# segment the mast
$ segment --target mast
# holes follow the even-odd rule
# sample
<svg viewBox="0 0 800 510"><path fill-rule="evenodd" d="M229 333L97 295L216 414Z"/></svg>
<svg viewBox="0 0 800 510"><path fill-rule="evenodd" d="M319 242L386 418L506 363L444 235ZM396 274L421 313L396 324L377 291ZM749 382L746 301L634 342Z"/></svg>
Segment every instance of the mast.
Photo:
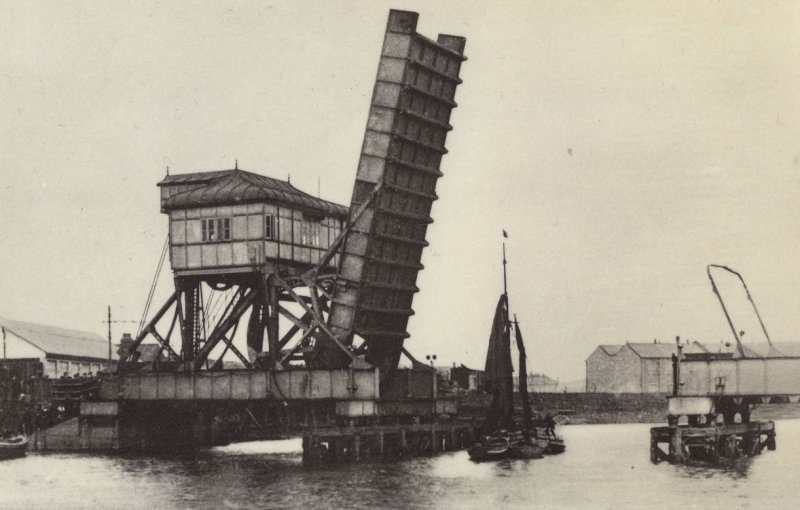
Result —
<svg viewBox="0 0 800 510"><path fill-rule="evenodd" d="M487 432L513 427L513 369L510 344L511 324L509 313L507 289L505 242L503 242L503 264L504 290L497 303L487 352L484 381L486 388L492 395L489 411L486 416L484 427ZM507 237L506 231L502 234Z"/></svg>
<svg viewBox="0 0 800 510"><path fill-rule="evenodd" d="M503 266L503 277L504 289L504 293L507 297L507 272L506 268L507 264L505 246L505 241L503 241L503 262L502 260ZM505 232L504 230L504 234L505 236Z"/></svg>
<svg viewBox="0 0 800 510"><path fill-rule="evenodd" d="M108 324L108 370L111 371L112 355L112 343L111 322L112 324L111 315L111 308L109 304L108 306L107 312L108 316L107 322Z"/></svg>

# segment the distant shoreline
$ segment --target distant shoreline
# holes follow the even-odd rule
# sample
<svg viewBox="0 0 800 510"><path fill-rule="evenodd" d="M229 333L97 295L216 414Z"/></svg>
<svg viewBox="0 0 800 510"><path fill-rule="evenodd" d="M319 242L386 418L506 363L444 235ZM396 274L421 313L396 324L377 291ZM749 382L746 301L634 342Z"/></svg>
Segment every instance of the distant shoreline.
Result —
<svg viewBox="0 0 800 510"><path fill-rule="evenodd" d="M533 393L529 398L534 415L561 415L567 417L567 424L614 424L637 423L667 423L667 395L659 394L620 394L598 393ZM761 404L754 407L751 417L752 420L800 419L800 403L796 404ZM460 415L466 417L482 417L488 408L490 399L489 395L472 393L463 397L460 403ZM517 406L521 406L521 402L517 400Z"/></svg>

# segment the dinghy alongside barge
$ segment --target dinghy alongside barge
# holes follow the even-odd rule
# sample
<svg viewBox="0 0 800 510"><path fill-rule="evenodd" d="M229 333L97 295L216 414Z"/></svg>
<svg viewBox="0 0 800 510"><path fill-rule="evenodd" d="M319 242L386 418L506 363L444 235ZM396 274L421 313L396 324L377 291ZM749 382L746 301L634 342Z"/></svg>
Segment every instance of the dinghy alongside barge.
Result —
<svg viewBox="0 0 800 510"><path fill-rule="evenodd" d="M28 440L26 436L22 435L15 435L7 437L0 438L0 460L19 458L25 456L28 445Z"/></svg>

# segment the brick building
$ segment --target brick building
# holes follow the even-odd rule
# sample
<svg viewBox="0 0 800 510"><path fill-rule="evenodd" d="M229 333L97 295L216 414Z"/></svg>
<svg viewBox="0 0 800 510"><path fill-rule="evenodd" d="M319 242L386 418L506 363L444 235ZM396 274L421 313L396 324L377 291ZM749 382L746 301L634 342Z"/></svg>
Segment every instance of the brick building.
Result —
<svg viewBox="0 0 800 510"><path fill-rule="evenodd" d="M461 388L467 390L471 390L475 391L483 387L483 378L484 372L480 370L471 369L461 363L460 366L455 367L455 366L450 369L450 381Z"/></svg>
<svg viewBox="0 0 800 510"><path fill-rule="evenodd" d="M677 352L675 343L628 343L621 345L599 345L586 360L586 392L621 393L672 393L672 355Z"/></svg>

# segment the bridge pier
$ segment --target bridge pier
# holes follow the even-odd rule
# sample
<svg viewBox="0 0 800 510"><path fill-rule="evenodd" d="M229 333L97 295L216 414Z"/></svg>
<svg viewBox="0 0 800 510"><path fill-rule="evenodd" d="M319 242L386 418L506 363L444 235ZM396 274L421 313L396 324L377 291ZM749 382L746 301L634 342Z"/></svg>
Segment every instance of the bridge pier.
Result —
<svg viewBox="0 0 800 510"><path fill-rule="evenodd" d="M651 462L656 463L667 461L674 464L689 463L697 461L720 463L735 461L741 458L760 454L766 448L773 451L776 447L775 436L775 427L773 422L750 421L750 412L752 405L747 399L726 397L713 400L705 397L671 397L667 427L655 427L651 429L650 454ZM686 421L683 425L681 417L686 417ZM661 447L667 445L666 451Z"/></svg>
<svg viewBox="0 0 800 510"><path fill-rule="evenodd" d="M379 386L379 371L369 368L354 369L302 369L271 372L262 370L145 372L126 372L101 378L94 400L75 400L78 416L66 423L41 431L34 443L42 449L65 450L99 450L116 449L137 451L188 450L239 441L303 437L304 458L309 461L352 460L426 454L462 448L471 444L472 425L452 420L457 414L457 401L443 396L431 399L432 378L428 370L397 370L394 378Z"/></svg>
<svg viewBox="0 0 800 510"><path fill-rule="evenodd" d="M471 444L473 432L471 424L463 423L436 422L423 424L370 425L354 427L332 427L306 431L303 435L304 460L312 462L337 462L436 454L434 453L463 449Z"/></svg>

